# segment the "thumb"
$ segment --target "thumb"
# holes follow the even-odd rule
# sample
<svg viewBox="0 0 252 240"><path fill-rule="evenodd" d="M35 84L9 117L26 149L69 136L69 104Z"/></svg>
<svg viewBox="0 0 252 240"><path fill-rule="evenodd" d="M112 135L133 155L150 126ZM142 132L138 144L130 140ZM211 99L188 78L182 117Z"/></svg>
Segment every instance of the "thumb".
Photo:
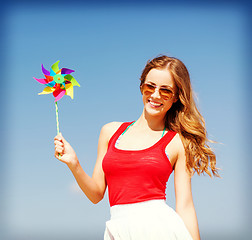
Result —
<svg viewBox="0 0 252 240"><path fill-rule="evenodd" d="M59 135L61 138L63 143L67 143L67 142L64 137L63 137L61 132L60 131Z"/></svg>

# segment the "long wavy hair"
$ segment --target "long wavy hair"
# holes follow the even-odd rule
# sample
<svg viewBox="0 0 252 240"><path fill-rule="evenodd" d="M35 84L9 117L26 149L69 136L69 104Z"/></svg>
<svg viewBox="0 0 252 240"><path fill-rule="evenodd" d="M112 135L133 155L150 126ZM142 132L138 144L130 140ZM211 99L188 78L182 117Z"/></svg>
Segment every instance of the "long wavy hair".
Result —
<svg viewBox="0 0 252 240"><path fill-rule="evenodd" d="M176 131L180 136L184 146L186 154L186 168L192 176L196 171L198 175L206 173L212 178L212 174L219 177L218 170L216 167L216 156L212 149L209 147L208 143L212 141L207 138L207 133L204 119L197 108L194 100L189 73L185 65L177 58L162 55L148 61L144 69L140 78L141 81L140 88L145 81L147 75L151 69L167 69L171 74L177 89L176 96L178 100L175 102L166 114L165 125L170 130Z"/></svg>

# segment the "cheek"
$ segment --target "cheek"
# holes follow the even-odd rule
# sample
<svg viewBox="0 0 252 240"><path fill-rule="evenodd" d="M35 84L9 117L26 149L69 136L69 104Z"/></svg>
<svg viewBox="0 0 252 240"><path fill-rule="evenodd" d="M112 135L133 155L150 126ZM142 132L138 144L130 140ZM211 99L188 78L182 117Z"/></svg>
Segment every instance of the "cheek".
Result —
<svg viewBox="0 0 252 240"><path fill-rule="evenodd" d="M165 109L165 111L167 111L172 107L173 103L171 100L170 102L166 103L164 107Z"/></svg>
<svg viewBox="0 0 252 240"><path fill-rule="evenodd" d="M177 102L177 99L175 98L173 99L172 99L166 102L165 107L164 105L165 111L169 111L172 106Z"/></svg>
<svg viewBox="0 0 252 240"><path fill-rule="evenodd" d="M147 100L147 96L143 94L142 97L143 102L144 104Z"/></svg>

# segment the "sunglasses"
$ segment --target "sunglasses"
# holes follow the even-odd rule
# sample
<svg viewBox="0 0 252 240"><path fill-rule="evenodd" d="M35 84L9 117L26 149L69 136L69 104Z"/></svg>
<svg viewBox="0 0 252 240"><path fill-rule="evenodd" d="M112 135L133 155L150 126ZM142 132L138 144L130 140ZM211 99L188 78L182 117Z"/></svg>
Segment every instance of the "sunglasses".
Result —
<svg viewBox="0 0 252 240"><path fill-rule="evenodd" d="M162 98L166 100L171 99L174 95L173 91L171 89L165 88L159 88L156 86L149 83L143 83L145 84L141 85L141 90L142 94L150 95L154 93L156 91L156 87L159 91L159 94Z"/></svg>

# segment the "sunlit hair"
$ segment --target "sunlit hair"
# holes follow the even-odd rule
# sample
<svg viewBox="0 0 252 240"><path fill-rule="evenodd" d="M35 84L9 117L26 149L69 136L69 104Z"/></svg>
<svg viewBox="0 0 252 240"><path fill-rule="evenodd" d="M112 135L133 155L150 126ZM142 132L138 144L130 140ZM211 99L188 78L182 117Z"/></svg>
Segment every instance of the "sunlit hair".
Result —
<svg viewBox="0 0 252 240"><path fill-rule="evenodd" d="M146 77L150 70L154 68L162 70L165 69L169 70L176 86L176 96L178 100L174 103L167 113L165 121L166 127L170 130L175 131L180 134L186 153L186 165L188 170L191 175L196 171L199 175L202 173L207 173L210 177L215 176L219 176L216 166L216 156L208 144L210 141L207 137L207 133L204 119L198 110L195 103L189 75L187 68L181 61L173 57L169 57L164 55L158 57L148 61L143 71L140 79L141 81L140 88L145 81Z"/></svg>

